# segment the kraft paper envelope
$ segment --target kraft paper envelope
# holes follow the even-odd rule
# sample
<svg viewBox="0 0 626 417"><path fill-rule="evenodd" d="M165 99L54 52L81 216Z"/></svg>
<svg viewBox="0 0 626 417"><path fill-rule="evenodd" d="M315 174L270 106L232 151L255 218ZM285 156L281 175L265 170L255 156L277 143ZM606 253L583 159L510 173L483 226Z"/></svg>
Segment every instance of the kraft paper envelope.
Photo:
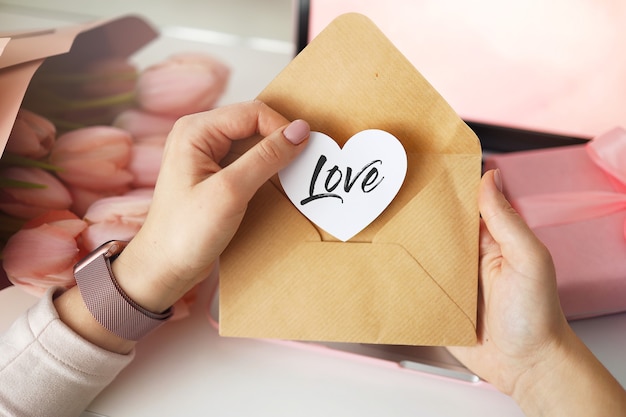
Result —
<svg viewBox="0 0 626 417"><path fill-rule="evenodd" d="M477 191L481 173L481 149L477 137L419 73L366 17L349 13L338 18L313 40L270 84L258 97L290 119L302 118L308 121L313 129L333 137L341 146L357 132L372 128L385 130L396 136L407 150L408 164L407 176L396 198L375 221L347 242L338 241L306 219L286 197L277 178L265 184L251 201L241 227L220 260L220 334L227 336L410 345L470 345L476 342L476 322L479 217L477 206ZM245 143L232 150L236 153L242 153L252 143Z"/></svg>
<svg viewBox="0 0 626 417"><path fill-rule="evenodd" d="M157 36L157 32L145 21L136 16L126 16L109 20L102 20L52 29L12 32L0 32L0 90L2 94L0 101L0 153L3 151L9 136L19 109L31 79L37 70L43 71L53 69L75 69L79 66L97 59L116 57L126 58Z"/></svg>

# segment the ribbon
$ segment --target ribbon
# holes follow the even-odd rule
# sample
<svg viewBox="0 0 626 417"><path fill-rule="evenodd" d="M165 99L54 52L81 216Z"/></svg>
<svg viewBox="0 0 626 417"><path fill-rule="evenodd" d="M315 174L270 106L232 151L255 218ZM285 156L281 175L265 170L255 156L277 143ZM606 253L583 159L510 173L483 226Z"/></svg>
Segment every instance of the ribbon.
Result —
<svg viewBox="0 0 626 417"><path fill-rule="evenodd" d="M626 130L619 128L615 128L597 137L584 146L590 158L602 171L606 173L615 191L586 191L531 195L517 199L511 202L529 225L533 228L571 223L608 215L619 211L626 210ZM626 222L623 233L626 239Z"/></svg>

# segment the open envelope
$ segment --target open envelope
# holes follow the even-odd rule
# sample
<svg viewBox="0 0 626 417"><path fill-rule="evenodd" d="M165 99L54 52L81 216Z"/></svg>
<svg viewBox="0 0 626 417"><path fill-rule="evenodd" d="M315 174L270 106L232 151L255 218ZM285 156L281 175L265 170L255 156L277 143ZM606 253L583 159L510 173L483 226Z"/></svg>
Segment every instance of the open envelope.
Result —
<svg viewBox="0 0 626 417"><path fill-rule="evenodd" d="M347 14L336 19L301 52L258 97L290 119L302 118L308 121L313 129L333 137L341 146L357 132L372 128L385 130L398 138L406 149L408 160L407 177L395 199L375 221L347 242L340 242L316 226L300 213L284 194L277 178L265 184L252 200L239 230L220 260L220 335L231 336L387 344L432 345L470 345L476 342L476 322L479 217L477 205L477 191L481 173L481 149L478 139L443 99L373 24L368 18L357 14ZM238 143L232 152L242 153L251 143Z"/></svg>
<svg viewBox="0 0 626 417"><path fill-rule="evenodd" d="M64 68L74 69L81 65L94 60L110 57L119 57L126 58L157 36L157 32L145 21L136 16L128 16L109 20L101 20L54 29L14 32L0 32L0 90L2 94L0 101L0 153L3 151L14 123L18 111L33 75L44 64L41 70Z"/></svg>

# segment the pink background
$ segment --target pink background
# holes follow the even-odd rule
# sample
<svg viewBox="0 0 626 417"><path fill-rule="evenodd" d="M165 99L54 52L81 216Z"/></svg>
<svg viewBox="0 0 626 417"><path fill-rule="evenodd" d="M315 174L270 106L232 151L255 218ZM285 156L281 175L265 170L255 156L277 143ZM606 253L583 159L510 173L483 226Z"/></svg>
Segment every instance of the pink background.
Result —
<svg viewBox="0 0 626 417"><path fill-rule="evenodd" d="M371 18L417 68L465 119L580 136L594 136L619 125L626 127L626 2L618 0L526 0L522 2L506 2L499 0L340 0L311 0L310 36L314 36L339 14L350 11L357 11Z"/></svg>

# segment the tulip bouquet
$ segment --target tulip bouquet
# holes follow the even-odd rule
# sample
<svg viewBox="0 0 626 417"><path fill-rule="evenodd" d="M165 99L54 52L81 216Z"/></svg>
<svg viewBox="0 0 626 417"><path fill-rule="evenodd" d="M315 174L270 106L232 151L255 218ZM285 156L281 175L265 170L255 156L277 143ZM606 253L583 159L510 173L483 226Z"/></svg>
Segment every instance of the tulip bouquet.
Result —
<svg viewBox="0 0 626 417"><path fill-rule="evenodd" d="M36 74L32 80L0 161L0 232L3 267L9 281L33 294L41 295L51 286L70 287L74 285L73 266L84 255L111 239L130 240L140 228L149 209L167 135L175 122L181 116L213 108L225 89L229 75L229 68L218 60L205 54L190 53L176 55L140 71L127 61L106 59L74 73L54 73ZM177 307L177 316L184 316L194 296L191 292Z"/></svg>

